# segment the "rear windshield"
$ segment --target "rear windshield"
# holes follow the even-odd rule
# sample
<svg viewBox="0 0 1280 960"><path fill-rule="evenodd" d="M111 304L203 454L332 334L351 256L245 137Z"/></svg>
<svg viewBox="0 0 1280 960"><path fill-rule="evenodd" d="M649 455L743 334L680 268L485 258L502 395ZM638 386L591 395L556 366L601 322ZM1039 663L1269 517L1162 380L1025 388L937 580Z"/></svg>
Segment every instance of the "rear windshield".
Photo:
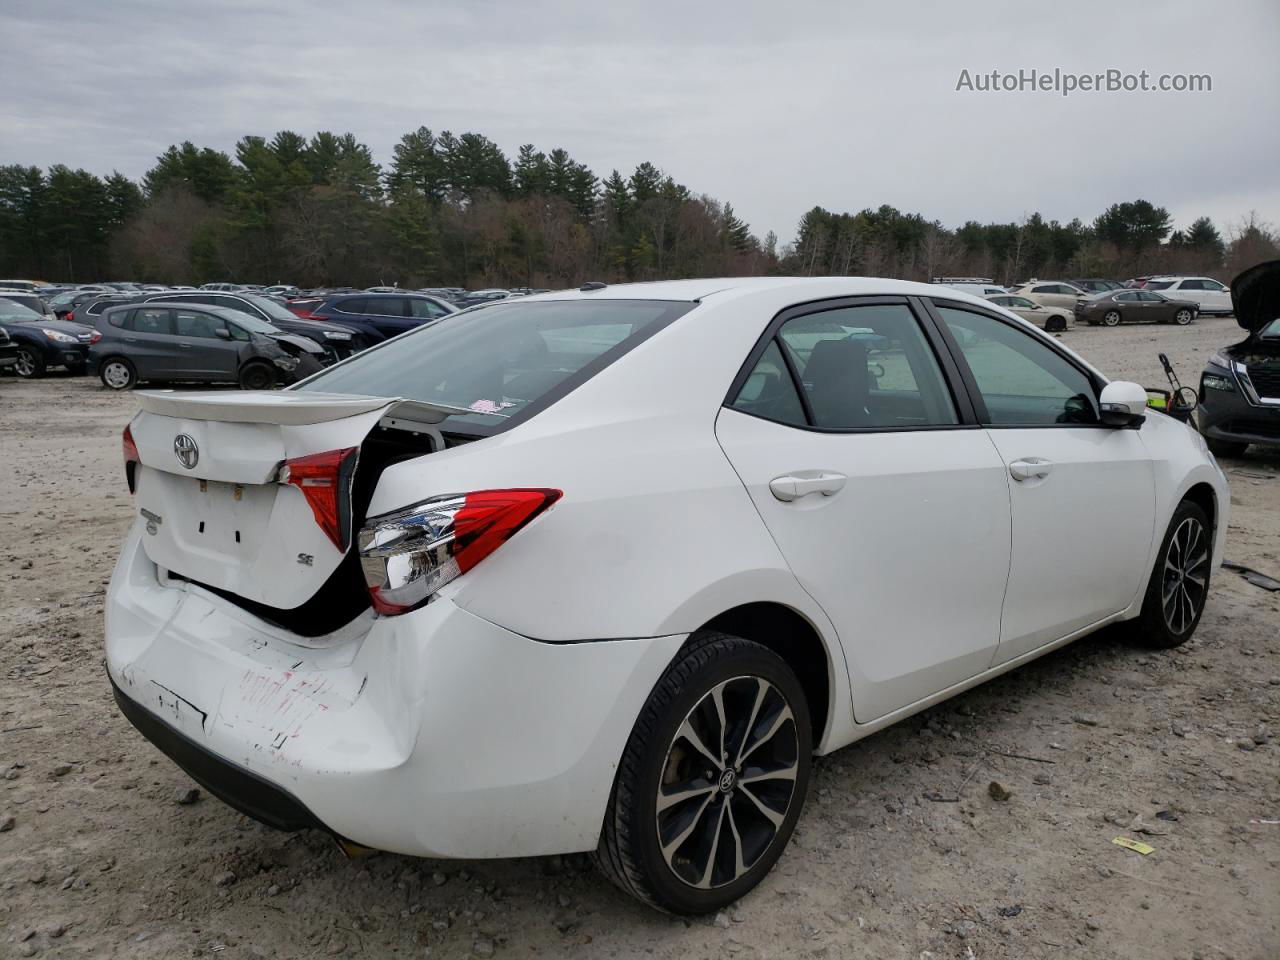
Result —
<svg viewBox="0 0 1280 960"><path fill-rule="evenodd" d="M500 303L479 310L451 315L367 351L306 381L299 390L407 398L469 409L475 413L450 417L448 424L500 427L525 419L560 398L696 305L690 302L646 300L561 301Z"/></svg>

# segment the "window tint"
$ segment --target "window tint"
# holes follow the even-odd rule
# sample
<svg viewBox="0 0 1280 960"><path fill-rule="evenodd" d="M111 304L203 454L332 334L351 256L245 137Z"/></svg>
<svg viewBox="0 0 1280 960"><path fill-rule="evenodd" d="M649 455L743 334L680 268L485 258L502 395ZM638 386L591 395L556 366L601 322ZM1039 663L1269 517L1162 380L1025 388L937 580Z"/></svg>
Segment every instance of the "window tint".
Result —
<svg viewBox="0 0 1280 960"><path fill-rule="evenodd" d="M907 306L899 304L846 307L797 317L784 323L777 337L799 375L813 426L832 429L898 428L957 424L958 420L939 366L913 314Z"/></svg>
<svg viewBox="0 0 1280 960"><path fill-rule="evenodd" d="M168 309L137 309L132 315L130 329L140 333L160 335L171 335L173 331L171 315Z"/></svg>
<svg viewBox="0 0 1280 960"><path fill-rule="evenodd" d="M215 330L224 325L222 321L208 314L176 310L173 314L174 329L178 336L212 339L216 339Z"/></svg>
<svg viewBox="0 0 1280 960"><path fill-rule="evenodd" d="M1205 289L1203 281L1192 279L1194 280L1186 280L1182 281L1178 284L1177 289L1182 290L1201 290Z"/></svg>
<svg viewBox="0 0 1280 960"><path fill-rule="evenodd" d="M801 401L776 339L772 339L768 346L740 389L730 406L743 412L791 425L804 426L807 422Z"/></svg>
<svg viewBox="0 0 1280 960"><path fill-rule="evenodd" d="M1043 285L1037 286L1032 289L1032 292L1039 293L1055 293L1059 292L1058 286L1050 284L1051 285Z"/></svg>
<svg viewBox="0 0 1280 960"><path fill-rule="evenodd" d="M450 417L447 423L496 426L529 410L534 412L616 360L650 334L692 309L693 303L649 300L582 301L504 302L474 313L455 313L397 339L393 348L375 347L313 377L300 389L413 399L439 403L475 411Z"/></svg>
<svg viewBox="0 0 1280 960"><path fill-rule="evenodd" d="M939 306L939 311L967 361L987 409L987 422L996 425L1089 424L1099 423L1096 398L1092 384L1086 376L1055 351L1031 335L993 318L954 308Z"/></svg>
<svg viewBox="0 0 1280 960"><path fill-rule="evenodd" d="M405 309L407 301L402 297L387 296L389 297L368 297L363 311L372 315L400 317L408 315Z"/></svg>
<svg viewBox="0 0 1280 960"><path fill-rule="evenodd" d="M1144 290L1139 292L1137 295L1137 299L1144 302L1162 302L1165 298L1158 294L1148 292Z"/></svg>
<svg viewBox="0 0 1280 960"><path fill-rule="evenodd" d="M334 304L334 309L349 314L362 314L371 312L366 309L368 298L360 298L358 297L341 300Z"/></svg>
<svg viewBox="0 0 1280 960"><path fill-rule="evenodd" d="M1139 299L1137 293L1133 292L1128 292L1126 293L1120 293L1116 295L1114 299L1119 302L1135 302Z"/></svg>
<svg viewBox="0 0 1280 960"><path fill-rule="evenodd" d="M1217 281L1209 279L1201 281L1202 286L1201 289L1218 292L1228 289L1224 285Z"/></svg>
<svg viewBox="0 0 1280 960"><path fill-rule="evenodd" d="M411 309L413 317L420 319L434 319L447 314L445 310L433 301L424 299L415 299L408 299L408 303Z"/></svg>

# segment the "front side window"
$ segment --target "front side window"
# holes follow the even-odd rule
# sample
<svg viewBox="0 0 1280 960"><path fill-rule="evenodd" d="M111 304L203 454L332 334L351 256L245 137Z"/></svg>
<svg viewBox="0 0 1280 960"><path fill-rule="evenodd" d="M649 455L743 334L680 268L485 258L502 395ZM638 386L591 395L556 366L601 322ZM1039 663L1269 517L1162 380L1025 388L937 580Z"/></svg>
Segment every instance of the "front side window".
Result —
<svg viewBox="0 0 1280 960"><path fill-rule="evenodd" d="M1163 302L1166 298L1162 295L1145 291L1140 291L1137 295L1138 299L1144 302Z"/></svg>
<svg viewBox="0 0 1280 960"><path fill-rule="evenodd" d="M207 339L216 339L216 329L224 325L221 321L208 314L176 310L173 315L173 319L175 331L178 336Z"/></svg>
<svg viewBox="0 0 1280 960"><path fill-rule="evenodd" d="M939 305L938 310L967 362L986 408L985 424L1001 426L1034 426L1056 424L1097 424L1099 420L1096 396L1089 378L1054 350L1030 334L994 318L964 310Z"/></svg>
<svg viewBox="0 0 1280 960"><path fill-rule="evenodd" d="M1126 293L1121 293L1116 295L1114 299L1119 302L1136 302L1139 298L1137 293L1133 292L1128 292Z"/></svg>
<svg viewBox="0 0 1280 960"><path fill-rule="evenodd" d="M1012 305L1021 309L1035 309L1036 305L1034 302L1022 297L1012 297Z"/></svg>
<svg viewBox="0 0 1280 960"><path fill-rule="evenodd" d="M365 311L371 315L395 317L402 317L408 315L405 309L405 298L399 297L370 297L365 306Z"/></svg>
<svg viewBox="0 0 1280 960"><path fill-rule="evenodd" d="M433 301L424 299L411 299L408 301L411 308L412 316L418 319L434 319L445 315L448 312Z"/></svg>
<svg viewBox="0 0 1280 960"><path fill-rule="evenodd" d="M1043 285L1032 288L1034 293L1047 294L1057 293L1060 292L1057 285Z"/></svg>
<svg viewBox="0 0 1280 960"><path fill-rule="evenodd" d="M1209 291L1221 292L1227 289L1224 285L1217 281L1209 279L1201 280L1201 289Z"/></svg>
<svg viewBox="0 0 1280 960"><path fill-rule="evenodd" d="M452 314L398 338L390 349L380 345L313 377L298 389L414 399L473 411L448 418L447 425L473 424L491 428L526 413L532 415L612 363L642 341L696 306L690 302L649 300L573 300L498 304L477 312Z"/></svg>
<svg viewBox="0 0 1280 960"><path fill-rule="evenodd" d="M731 404L739 409L773 395L786 422L788 402L784 388L771 386L771 377L783 352L798 377L807 424L821 429L848 430L923 427L954 425L959 422L941 370L913 313L904 303L844 307L796 317L782 324L775 339L779 354L767 352ZM752 393L758 385L760 392L753 401Z"/></svg>
<svg viewBox="0 0 1280 960"><path fill-rule="evenodd" d="M1165 290L1173 285L1173 281L1151 281L1146 284L1146 289L1153 290Z"/></svg>
<svg viewBox="0 0 1280 960"><path fill-rule="evenodd" d="M1177 289L1182 290L1202 290L1206 288L1203 281L1193 279L1191 280L1184 280L1178 285Z"/></svg>

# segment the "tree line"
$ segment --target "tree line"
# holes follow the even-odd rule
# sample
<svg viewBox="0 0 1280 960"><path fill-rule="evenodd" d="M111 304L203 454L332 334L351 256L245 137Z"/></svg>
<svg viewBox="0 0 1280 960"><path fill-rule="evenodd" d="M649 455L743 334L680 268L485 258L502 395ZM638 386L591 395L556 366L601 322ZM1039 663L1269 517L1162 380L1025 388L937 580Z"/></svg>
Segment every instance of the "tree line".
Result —
<svg viewBox="0 0 1280 960"><path fill-rule="evenodd" d="M233 155L189 142L169 147L137 183L116 171L104 178L82 169L0 166L0 275L84 282L111 278L170 283L222 280L309 285L567 286L590 280L620 281L719 275L872 275L924 279L940 275L987 276L1002 283L1037 276L1123 276L1172 271L1223 274L1280 253L1280 237L1252 215L1222 232L1204 216L1184 230L1174 230L1168 211L1143 200L1114 204L1089 223L1048 221L1035 212L1014 223L968 222L955 229L887 205L850 214L814 207L800 218L794 242L780 246L774 233L758 238L728 204L684 186L651 162L601 178L560 148L544 151L527 143L511 158L483 134L438 132L423 127L400 138L385 169L353 134L278 132L274 137L246 136L237 143Z"/></svg>

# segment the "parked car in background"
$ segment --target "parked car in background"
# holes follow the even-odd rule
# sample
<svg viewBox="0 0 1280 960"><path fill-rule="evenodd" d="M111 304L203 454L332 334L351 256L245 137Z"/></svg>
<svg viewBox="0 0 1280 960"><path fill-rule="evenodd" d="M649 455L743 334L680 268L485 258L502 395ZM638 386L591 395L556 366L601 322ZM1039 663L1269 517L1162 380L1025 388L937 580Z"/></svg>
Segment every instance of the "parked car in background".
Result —
<svg viewBox="0 0 1280 960"><path fill-rule="evenodd" d="M20 280L13 279L9 280L0 280L0 289L26 292L30 293L36 291L39 286L36 282L28 280Z"/></svg>
<svg viewBox="0 0 1280 960"><path fill-rule="evenodd" d="M1231 290L1225 285L1218 281L1208 277L1195 277L1163 276L1150 278L1142 289L1159 292L1171 298L1192 301L1198 304L1202 315L1212 314L1229 315L1233 311Z"/></svg>
<svg viewBox="0 0 1280 960"><path fill-rule="evenodd" d="M46 301L37 294L11 289L0 288L0 297L24 307L49 320L54 320L58 319Z"/></svg>
<svg viewBox="0 0 1280 960"><path fill-rule="evenodd" d="M293 285L285 284L277 284L263 288L261 293L265 295L275 295L287 298L291 298L297 296L300 292L299 288Z"/></svg>
<svg viewBox="0 0 1280 960"><path fill-rule="evenodd" d="M943 278L934 278L931 282L980 297L1005 294L1007 289L991 280L982 278Z"/></svg>
<svg viewBox="0 0 1280 960"><path fill-rule="evenodd" d="M75 319L74 314L77 309L83 305L106 299L103 292L98 290L71 290L54 297L47 302L51 310L57 319ZM126 295L118 294L116 298Z"/></svg>
<svg viewBox="0 0 1280 960"><path fill-rule="evenodd" d="M227 282L211 282L203 284L199 287L200 290L233 292L245 289L245 285Z"/></svg>
<svg viewBox="0 0 1280 960"><path fill-rule="evenodd" d="M1280 446L1280 259L1255 265L1238 276L1231 283L1232 308L1238 324L1249 333L1243 341L1220 349L1211 356L1202 373L1195 416L1197 426L1214 454L1220 456L1241 456L1249 444Z"/></svg>
<svg viewBox="0 0 1280 960"><path fill-rule="evenodd" d="M322 828L355 844L416 856L476 858L591 852L609 879L644 902L682 915L716 912L757 886L785 850L810 790L811 761L1113 622L1147 647L1174 648L1193 637L1225 542L1231 501L1226 480L1192 430L1147 408L1143 386L1108 380L1055 339L977 298L929 284L837 277L685 280L577 290L515 300L443 319L276 394L144 392L123 440L135 515L106 597L105 664L119 708L144 736L231 806L279 828Z"/></svg>
<svg viewBox="0 0 1280 960"><path fill-rule="evenodd" d="M1077 300L1088 295L1085 290L1063 281L1044 281L1033 279L1011 288L1007 292L1021 296L1047 307L1064 307L1071 310Z"/></svg>
<svg viewBox="0 0 1280 960"><path fill-rule="evenodd" d="M365 343L371 345L456 312L455 306L439 298L409 293L387 294L354 293L338 295L315 299L295 299L288 304L288 309L300 317L311 320L322 320L341 325L362 336Z"/></svg>
<svg viewBox="0 0 1280 960"><path fill-rule="evenodd" d="M141 302L164 302L218 306L239 311L287 332L308 338L321 347L325 357L324 364L334 363L364 349L374 341L344 326L317 319L301 319L282 304L268 297L246 291L232 293L216 291L192 291L155 294L140 298Z"/></svg>
<svg viewBox="0 0 1280 960"><path fill-rule="evenodd" d="M1135 288L1139 289L1145 286L1146 282L1151 278L1148 276L1140 276L1124 281L1122 286L1126 288Z"/></svg>
<svg viewBox="0 0 1280 960"><path fill-rule="evenodd" d="M1195 319L1199 309L1196 303L1183 300L1172 300L1160 294L1143 289L1120 289L1090 296L1077 302L1074 308L1075 318L1091 325L1117 326L1121 323L1146 322L1189 324Z"/></svg>
<svg viewBox="0 0 1280 960"><path fill-rule="evenodd" d="M42 377L52 368L63 368L72 374L84 373L89 346L99 335L95 332L67 321L52 319L12 300L0 296L0 326L4 327L16 348L14 370L21 378L34 379Z"/></svg>
<svg viewBox="0 0 1280 960"><path fill-rule="evenodd" d="M1049 330L1054 327L1065 330L1073 325L1074 316L1072 311L1064 308L1046 307L1022 296L1009 294L986 295L985 299L1012 312L1018 316L1044 329Z"/></svg>
<svg viewBox="0 0 1280 960"><path fill-rule="evenodd" d="M0 373L7 373L13 370L17 362L18 348L9 335L6 328L0 323Z"/></svg>
<svg viewBox="0 0 1280 960"><path fill-rule="evenodd" d="M91 327L96 327L96 318L108 307L122 303L131 301L135 295L120 293L114 293L109 295L97 294L91 299L84 301L64 318L75 323Z"/></svg>
<svg viewBox="0 0 1280 960"><path fill-rule="evenodd" d="M307 338L295 336L237 310L198 304L154 303L129 303L111 307L98 318L97 332L100 337L89 350L89 373L96 373L106 387L116 390L130 389L140 381L163 382L235 382L243 389L266 390L279 383L293 383L323 369L321 347Z"/></svg>
<svg viewBox="0 0 1280 960"><path fill-rule="evenodd" d="M1072 285L1090 293L1105 292L1123 288L1124 284L1118 281L1101 278L1083 278L1069 281Z"/></svg>

